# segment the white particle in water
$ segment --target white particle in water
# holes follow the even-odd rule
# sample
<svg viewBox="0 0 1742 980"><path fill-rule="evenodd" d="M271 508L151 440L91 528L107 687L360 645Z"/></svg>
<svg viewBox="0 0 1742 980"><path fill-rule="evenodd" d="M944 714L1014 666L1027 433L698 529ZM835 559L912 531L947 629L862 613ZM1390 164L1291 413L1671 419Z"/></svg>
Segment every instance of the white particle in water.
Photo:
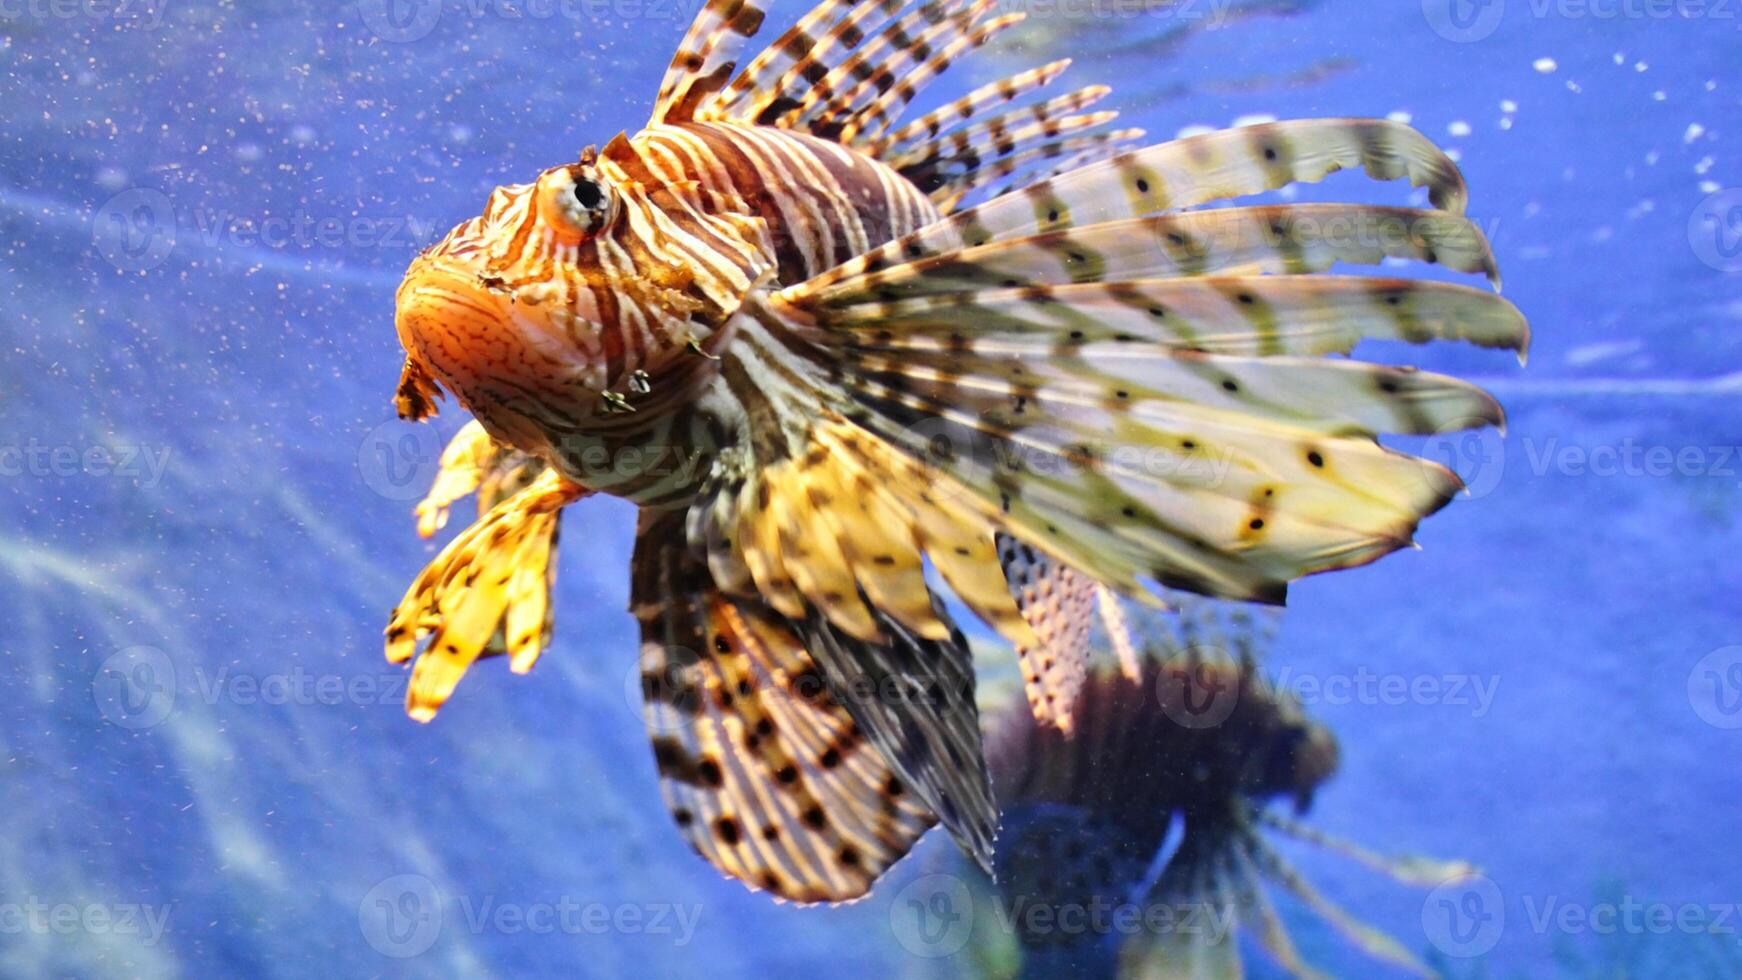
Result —
<svg viewBox="0 0 1742 980"><path fill-rule="evenodd" d="M1462 120L1458 120L1451 123L1448 127L1448 133L1455 137L1465 137L1470 135L1472 131L1471 127L1468 122Z"/></svg>
<svg viewBox="0 0 1742 980"><path fill-rule="evenodd" d="M1703 158L1694 165L1694 172L1698 175L1704 175L1709 172L1715 164L1715 158L1709 155Z"/></svg>
<svg viewBox="0 0 1742 980"><path fill-rule="evenodd" d="M1534 69L1539 73L1544 74L1550 74L1554 72L1558 69L1558 64L1554 58L1550 57L1540 57L1533 64Z"/></svg>
<svg viewBox="0 0 1742 980"><path fill-rule="evenodd" d="M1698 187L1701 192L1707 194L1715 194L1722 188L1718 182L1710 180L1700 181Z"/></svg>
<svg viewBox="0 0 1742 980"><path fill-rule="evenodd" d="M1509 99L1503 99L1500 103L1501 110L1506 113L1516 113L1519 107L1516 101Z"/></svg>
<svg viewBox="0 0 1742 980"><path fill-rule="evenodd" d="M1705 134L1705 129L1702 124L1696 122L1689 124L1683 135L1684 144L1691 144Z"/></svg>
<svg viewBox="0 0 1742 980"><path fill-rule="evenodd" d="M1412 113L1402 110L1395 110L1387 115L1388 120L1401 124L1406 125L1410 124L1413 119Z"/></svg>

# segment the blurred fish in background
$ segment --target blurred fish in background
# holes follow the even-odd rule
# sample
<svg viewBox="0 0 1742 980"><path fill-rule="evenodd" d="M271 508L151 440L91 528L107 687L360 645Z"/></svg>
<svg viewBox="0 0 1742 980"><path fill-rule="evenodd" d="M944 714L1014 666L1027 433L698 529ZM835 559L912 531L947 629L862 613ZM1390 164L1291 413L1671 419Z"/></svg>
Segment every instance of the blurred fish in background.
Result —
<svg viewBox="0 0 1742 980"><path fill-rule="evenodd" d="M1339 742L1330 730L1307 716L1296 699L1263 676L1264 651L1274 635L1274 618L1222 603L1193 602L1174 619L1143 613L1134 662L1105 658L1092 670L1076 706L1074 733L1037 723L1009 685L987 685L988 756L1003 822L995 856L997 918L1006 928L976 931L985 948L977 958L988 975L1231 978L1245 975L1236 938L1245 930L1272 962L1294 977L1322 976L1302 958L1271 899L1272 892L1289 896L1374 959L1420 976L1434 973L1399 942L1320 894L1272 845L1272 838L1291 838L1346 857L1410 886L1432 887L1476 874L1468 862L1384 856L1297 822L1340 766Z"/></svg>

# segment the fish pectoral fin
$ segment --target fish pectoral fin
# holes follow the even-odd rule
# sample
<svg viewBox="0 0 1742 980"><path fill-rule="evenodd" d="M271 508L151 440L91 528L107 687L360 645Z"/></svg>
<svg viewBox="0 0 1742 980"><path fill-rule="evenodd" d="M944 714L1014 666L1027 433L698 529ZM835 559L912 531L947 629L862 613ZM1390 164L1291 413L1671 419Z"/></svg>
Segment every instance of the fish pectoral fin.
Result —
<svg viewBox="0 0 1742 980"><path fill-rule="evenodd" d="M499 502L530 485L546 469L543 461L529 454L494 442L475 418L461 428L450 440L439 458L437 474L428 493L415 507L419 536L428 538L447 525L451 507L460 500L476 492L478 516L483 517Z"/></svg>
<svg viewBox="0 0 1742 980"><path fill-rule="evenodd" d="M726 595L687 542L683 514L643 512L633 564L631 607L642 628L641 680L645 716L666 801L685 839L718 870L750 887L799 904L856 900L937 821L932 811L880 752L842 702L794 624L761 601Z"/></svg>
<svg viewBox="0 0 1742 980"><path fill-rule="evenodd" d="M497 504L461 533L420 573L392 614L386 633L386 657L393 664L416 660L407 693L406 712L417 721L430 721L474 661L491 653L507 652L514 673L527 673L549 641L552 622L551 601L561 509L587 494L584 489L548 469L526 488Z"/></svg>

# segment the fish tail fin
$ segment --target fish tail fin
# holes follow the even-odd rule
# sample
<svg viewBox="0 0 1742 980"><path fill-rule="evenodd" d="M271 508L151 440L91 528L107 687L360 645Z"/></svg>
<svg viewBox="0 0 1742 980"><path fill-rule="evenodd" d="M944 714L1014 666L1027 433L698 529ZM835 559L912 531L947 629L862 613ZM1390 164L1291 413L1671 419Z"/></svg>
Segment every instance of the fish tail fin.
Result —
<svg viewBox="0 0 1742 980"><path fill-rule="evenodd" d="M419 512L421 525L433 531L446 521L447 507L473 483L484 502L522 479L526 486L490 506L423 569L392 613L386 632L386 657L392 664L415 660L405 706L412 719L430 722L473 662L483 657L507 654L514 673L528 673L550 641L552 626L551 590L554 582L561 510L586 492L549 469L527 479L528 462L499 457L488 467L480 464L480 447L462 431L458 452L443 454L443 471Z"/></svg>

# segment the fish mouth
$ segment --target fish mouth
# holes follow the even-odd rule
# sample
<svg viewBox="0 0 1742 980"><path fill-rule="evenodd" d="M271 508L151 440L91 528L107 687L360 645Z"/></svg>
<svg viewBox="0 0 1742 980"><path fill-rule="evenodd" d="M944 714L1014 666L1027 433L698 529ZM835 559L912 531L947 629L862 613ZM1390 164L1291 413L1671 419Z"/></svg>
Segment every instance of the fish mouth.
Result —
<svg viewBox="0 0 1742 980"><path fill-rule="evenodd" d="M545 365L529 357L524 338L516 328L508 297L496 290L475 269L422 258L411 266L396 295L396 331L411 363L418 365L458 399L498 441L530 450L541 442L541 432L528 416L536 416L544 382L537 370Z"/></svg>
<svg viewBox="0 0 1742 980"><path fill-rule="evenodd" d="M475 273L441 263L420 261L409 270L396 295L396 328L406 352L422 357L440 370L441 366L469 361L469 353L481 344L488 345L491 334L501 327L505 315L501 304Z"/></svg>

